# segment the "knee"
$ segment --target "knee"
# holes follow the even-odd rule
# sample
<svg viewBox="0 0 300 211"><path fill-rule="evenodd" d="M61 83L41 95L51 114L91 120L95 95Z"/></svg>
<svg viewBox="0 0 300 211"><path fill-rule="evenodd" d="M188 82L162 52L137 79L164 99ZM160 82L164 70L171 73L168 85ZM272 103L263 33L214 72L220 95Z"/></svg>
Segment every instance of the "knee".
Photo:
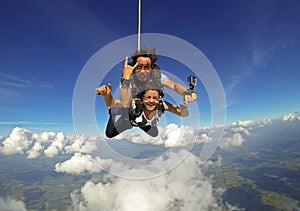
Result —
<svg viewBox="0 0 300 211"><path fill-rule="evenodd" d="M111 130L107 130L106 129L105 134L107 138L112 138L116 136L117 134L118 136L118 134Z"/></svg>

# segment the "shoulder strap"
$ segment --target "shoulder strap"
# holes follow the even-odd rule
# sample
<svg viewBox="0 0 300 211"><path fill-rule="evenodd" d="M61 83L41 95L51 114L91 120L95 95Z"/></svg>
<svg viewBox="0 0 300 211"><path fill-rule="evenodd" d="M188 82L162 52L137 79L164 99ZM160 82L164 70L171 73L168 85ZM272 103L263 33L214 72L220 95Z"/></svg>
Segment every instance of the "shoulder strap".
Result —
<svg viewBox="0 0 300 211"><path fill-rule="evenodd" d="M161 117L165 111L164 103L162 99L160 99L159 102L159 104L158 104L156 109L158 110L158 116Z"/></svg>

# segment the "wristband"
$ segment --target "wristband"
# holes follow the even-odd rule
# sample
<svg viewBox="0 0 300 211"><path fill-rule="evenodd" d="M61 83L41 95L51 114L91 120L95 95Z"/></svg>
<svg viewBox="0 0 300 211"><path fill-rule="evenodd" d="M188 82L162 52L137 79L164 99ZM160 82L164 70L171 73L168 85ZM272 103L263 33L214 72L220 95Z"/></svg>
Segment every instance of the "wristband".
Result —
<svg viewBox="0 0 300 211"><path fill-rule="evenodd" d="M130 86L130 84L131 80L129 79L127 79L121 78L121 87L124 88L129 88Z"/></svg>
<svg viewBox="0 0 300 211"><path fill-rule="evenodd" d="M194 90L187 89L189 90L187 90L183 93L184 97L186 95L190 95L191 97L192 93L196 93L195 92Z"/></svg>

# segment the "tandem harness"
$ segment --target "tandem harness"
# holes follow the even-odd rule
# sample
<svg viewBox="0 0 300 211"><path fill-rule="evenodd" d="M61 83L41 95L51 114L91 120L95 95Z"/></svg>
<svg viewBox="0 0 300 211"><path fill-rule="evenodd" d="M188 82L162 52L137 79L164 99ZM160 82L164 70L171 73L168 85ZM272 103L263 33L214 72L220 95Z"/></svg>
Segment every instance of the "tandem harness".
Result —
<svg viewBox="0 0 300 211"><path fill-rule="evenodd" d="M137 74L132 75L130 79L125 81L121 79L121 85L126 87L130 87L131 91L131 95L133 99L133 109L130 109L129 114L129 119L133 126L142 127L147 125L151 125L156 126L159 121L159 119L163 114L165 110L163 99L162 99L164 95L162 91L161 75L161 71L158 65L154 64L150 73L149 77L149 81L145 82L141 82L138 78ZM148 120L143 116L144 106L142 100L144 92L149 89L154 89L159 91L159 93L160 97L159 102L156 108L157 113L155 118L150 120Z"/></svg>

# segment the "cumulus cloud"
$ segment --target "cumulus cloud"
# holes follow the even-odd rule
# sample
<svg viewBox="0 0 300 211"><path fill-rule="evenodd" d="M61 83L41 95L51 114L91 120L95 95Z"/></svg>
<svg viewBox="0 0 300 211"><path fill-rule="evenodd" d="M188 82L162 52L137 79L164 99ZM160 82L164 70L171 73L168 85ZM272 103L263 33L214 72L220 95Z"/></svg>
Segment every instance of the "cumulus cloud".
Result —
<svg viewBox="0 0 300 211"><path fill-rule="evenodd" d="M98 149L97 144L99 139L103 140L105 137L88 137L80 135L66 136L61 132L56 133L46 131L40 134L34 133L24 128L15 127L7 138L0 135L0 143L3 143L0 147L0 153L8 155L11 154L27 154L27 159L32 159L42 155L50 157L54 157L61 153L66 154L79 153L88 154ZM123 140L125 139L133 143L141 144L145 143L149 144L158 145L169 148L178 147L184 147L191 144L200 143L207 143L212 141L212 133L219 128L216 126L209 128L202 128L198 129L183 125L180 126L172 123L163 128L159 128L160 133L158 137L151 137L143 132L132 132L122 133L113 140ZM249 120L233 122L231 125L225 127L222 140L221 144L219 145L225 149L241 146L250 137L253 130L277 123L283 124L285 123L300 122L300 113L289 113L278 119L267 119L255 122Z"/></svg>
<svg viewBox="0 0 300 211"><path fill-rule="evenodd" d="M258 123L253 121L247 120L243 121L234 122L229 126L225 129L223 136L220 143L220 147L226 150L227 149L229 149L233 147L240 147L246 141L248 137L251 137L251 132L253 129L254 128L258 127Z"/></svg>
<svg viewBox="0 0 300 211"><path fill-rule="evenodd" d="M248 120L243 120L245 121L241 121L233 122L232 125L234 127L239 127L237 126L244 127L248 127L252 125L253 123L254 125L254 121Z"/></svg>
<svg viewBox="0 0 300 211"><path fill-rule="evenodd" d="M51 132L46 131L40 134L33 134L32 137L34 139L38 142L43 143L50 142L55 139L56 135L56 133L55 133L51 131Z"/></svg>
<svg viewBox="0 0 300 211"><path fill-rule="evenodd" d="M145 133L131 133L121 134L116 137L116 140L120 140L124 139L128 140L133 143L149 143L157 145L162 145L166 147L175 147L186 146L186 145L195 143L197 140L196 141L198 131L195 128L183 125L181 127L176 124L172 123L163 128L159 128L159 136L155 137L150 137Z"/></svg>
<svg viewBox="0 0 300 211"><path fill-rule="evenodd" d="M56 155L60 151L64 148L64 140L65 138L63 133L45 132L41 134L34 134L29 130L22 128L17 127L12 130L9 136L2 141L2 145L4 145L0 147L0 152L4 154L23 154L27 153L29 159L35 158L39 156L42 150L48 145L48 148L44 152L48 157L52 157Z"/></svg>
<svg viewBox="0 0 300 211"><path fill-rule="evenodd" d="M5 210L8 211L12 210L25 211L27 210L25 205L23 201L19 201L14 199L8 198L6 198L0 197L0 210L5 211Z"/></svg>
<svg viewBox="0 0 300 211"><path fill-rule="evenodd" d="M287 122L287 121L291 122L297 120L299 121L300 119L300 115L297 113L294 114L290 113L288 114L287 114L282 117L282 121Z"/></svg>
<svg viewBox="0 0 300 211"><path fill-rule="evenodd" d="M28 155L27 158L32 159L37 157L41 154L40 153L44 148L41 144L40 142L35 142L35 143L31 149L27 151Z"/></svg>
<svg viewBox="0 0 300 211"><path fill-rule="evenodd" d="M89 137L76 135L72 136L66 136L61 132L44 132L36 135L24 128L14 128L8 137L0 137L0 153L8 155L13 154L25 154L29 160L41 156L52 158L60 154L70 154L69 158L56 164L54 170L61 173L76 174L89 173L96 175L104 171L111 173L96 179L88 180L84 186L71 194L73 210L93 210L96 206L100 210L221 210L218 204L217 196L221 190L213 190L210 179L201 171L214 165L221 165L222 158L218 157L217 161L209 161L199 167L198 157L186 150L185 146L195 143L206 144L212 141L211 135L219 127L203 128L197 129L182 125L170 124L164 128L160 128L160 136L151 138L143 132L122 134L113 141L125 139L134 143L144 143L158 145L169 150L153 158L143 160L106 158L102 153L105 149L100 147L99 142L107 140L103 137ZM293 122L294 128L298 129L300 113L286 115L277 119L269 119L255 122L251 121L239 121L225 127L224 133L219 146L224 150L242 146L251 137L259 130L262 135L264 131L272 131L282 125L290 126ZM0 207L11 207L11 210L26 210L23 202L0 198ZM272 124L277 124L272 129Z"/></svg>
<svg viewBox="0 0 300 211"><path fill-rule="evenodd" d="M234 133L236 134L232 134L234 135L230 137L226 137L222 139L221 144L220 142L221 147L226 148L234 147L238 147L242 145L245 141L245 140L240 133Z"/></svg>
<svg viewBox="0 0 300 211"><path fill-rule="evenodd" d="M61 132L57 134L55 139L48 148L44 150L45 155L49 157L53 157L57 155L63 148L64 147L65 137L63 133Z"/></svg>
<svg viewBox="0 0 300 211"><path fill-rule="evenodd" d="M197 139L196 143L205 143L211 141L211 139L206 133L202 133Z"/></svg>
<svg viewBox="0 0 300 211"><path fill-rule="evenodd" d="M63 172L71 174L79 174L85 172L91 172L89 173L99 172L106 169L111 167L112 166L114 162L110 159L102 159L98 157L95 159L90 156L92 155L83 154L79 153L75 153L70 159L65 161L61 163L57 163L55 166L55 171L58 172Z"/></svg>
<svg viewBox="0 0 300 211"><path fill-rule="evenodd" d="M243 133L248 136L250 136L250 134L249 130L243 127L239 127L235 128L232 128L232 131L235 133Z"/></svg>
<svg viewBox="0 0 300 211"><path fill-rule="evenodd" d="M97 149L97 144L96 146L97 138L98 137L88 137L82 135L78 136L74 136L68 137L69 146L68 144L65 148L66 153L72 153L76 152L85 153L90 153L96 149Z"/></svg>
<svg viewBox="0 0 300 211"><path fill-rule="evenodd" d="M27 159L32 159L36 158L41 155L44 155L51 158L56 156L60 153L64 154L67 153L74 153L78 152L83 153L90 153L97 148L96 143L97 137L71 136L65 136L63 132L58 132L58 133L46 131L40 134L34 133L24 128L15 127L12 131L8 137L0 137L0 143L2 143L2 146L0 146L0 153L9 155L12 154L27 154Z"/></svg>
<svg viewBox="0 0 300 211"><path fill-rule="evenodd" d="M79 190L75 191L71 194L74 210L89 210L96 207L100 210L128 210L133 211L137 210L141 211L152 210L211 210L218 207L216 200L213 194L212 186L209 178L204 175L199 167L196 156L190 154L183 162L174 169L158 177L151 178L146 180L133 180L118 178L109 175L102 181L96 184L91 181L86 182L84 186ZM153 165L160 165L165 166L169 162L173 162L174 154L170 153L166 159L156 159L151 165L128 170L135 174L141 174L150 175L149 171L153 171Z"/></svg>
<svg viewBox="0 0 300 211"><path fill-rule="evenodd" d="M6 138L3 142L3 147L0 148L0 152L1 152L4 154L23 154L25 150L27 150L31 144L32 143L31 136L32 135L30 131L26 129L22 129L22 128L17 127L15 128L14 128L8 138Z"/></svg>

